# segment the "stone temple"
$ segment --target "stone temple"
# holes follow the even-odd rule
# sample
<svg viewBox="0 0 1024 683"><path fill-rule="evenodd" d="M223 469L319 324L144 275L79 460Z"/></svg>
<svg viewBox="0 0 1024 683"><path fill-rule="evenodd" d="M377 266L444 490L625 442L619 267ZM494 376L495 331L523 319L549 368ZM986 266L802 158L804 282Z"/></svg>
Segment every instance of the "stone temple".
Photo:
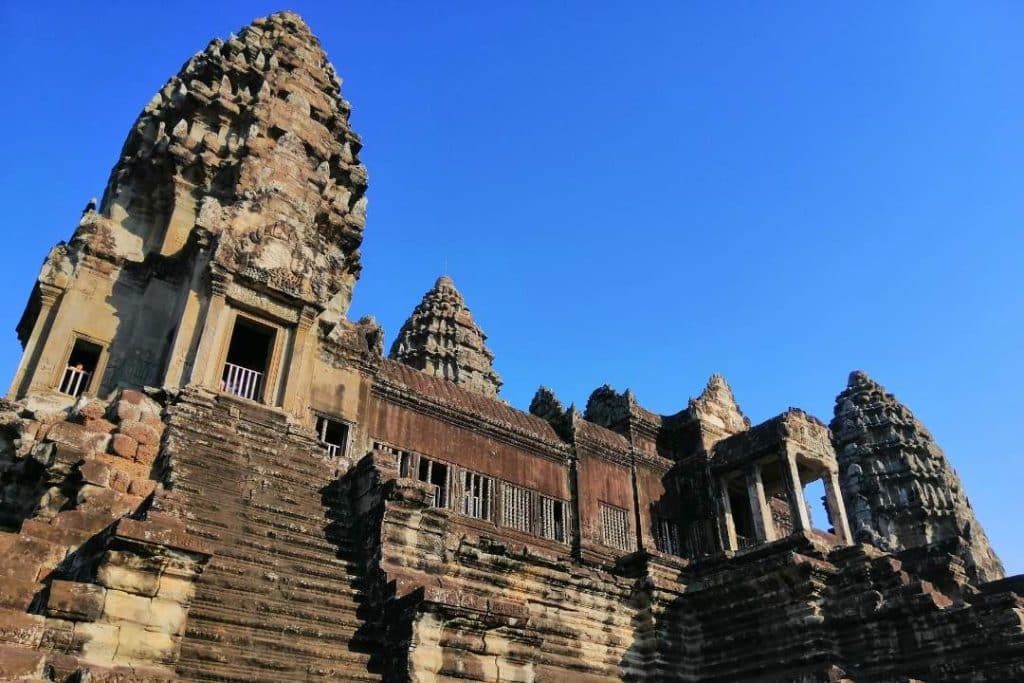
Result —
<svg viewBox="0 0 1024 683"><path fill-rule="evenodd" d="M582 413L542 387L525 413L502 402L493 353L451 277L434 282L384 355L384 333L370 317L354 322L346 317L359 272L368 180L338 76L301 18L283 13L257 20L226 41L215 40L160 89L132 126L99 205L89 204L72 236L48 254L16 331L25 350L0 419L0 679L59 681L931 681L1024 681L1024 577L1006 577L948 460L912 412L867 375L855 371L838 397L830 426L793 407L756 426L743 415L726 380L717 375L675 415L658 415L608 386L595 389ZM828 519L812 518L805 491L812 483L823 491Z"/></svg>

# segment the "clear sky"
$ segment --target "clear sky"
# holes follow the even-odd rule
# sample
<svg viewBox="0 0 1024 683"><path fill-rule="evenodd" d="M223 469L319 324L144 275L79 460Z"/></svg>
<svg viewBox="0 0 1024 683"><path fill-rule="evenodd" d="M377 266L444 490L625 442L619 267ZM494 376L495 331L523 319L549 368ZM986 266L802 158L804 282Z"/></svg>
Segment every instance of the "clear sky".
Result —
<svg viewBox="0 0 1024 683"><path fill-rule="evenodd" d="M580 406L601 383L633 389L644 406L666 414L682 409L713 371L725 374L745 411L756 423L797 405L828 421L850 369L862 368L904 400L931 429L964 480L972 502L1009 572L1024 572L1024 442L1022 438L1024 199L1024 3L879 3L329 2L18 3L0 2L2 164L0 186L5 225L0 322L0 378L8 382L21 352L13 331L42 259L53 243L69 237L88 198L100 195L130 124L164 81L208 42L276 9L295 9L307 19L342 76L370 176L370 210L352 316L373 313L392 336L446 264L495 350L505 399L523 409L540 383Z"/></svg>

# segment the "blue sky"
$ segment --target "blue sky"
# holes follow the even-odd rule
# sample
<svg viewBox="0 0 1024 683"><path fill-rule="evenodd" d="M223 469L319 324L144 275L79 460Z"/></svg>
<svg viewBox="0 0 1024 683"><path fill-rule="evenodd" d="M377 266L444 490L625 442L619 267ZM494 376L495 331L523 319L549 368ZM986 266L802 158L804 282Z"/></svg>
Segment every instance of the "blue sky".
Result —
<svg viewBox="0 0 1024 683"><path fill-rule="evenodd" d="M1024 3L580 3L292 3L321 38L344 83L370 175L370 210L352 316L373 313L392 336L445 264L488 334L510 403L525 408L538 384L550 385L563 401L583 404L596 386L631 387L645 406L665 414L683 408L713 371L726 374L744 410L756 423L794 404L827 420L850 369L864 369L904 400L932 431L963 478L975 509L1010 572L1024 572L1024 448L1022 442L1024 195ZM191 54L261 15L287 7L263 2L89 3L6 3L0 5L3 159L0 176L6 239L0 312L0 377L10 378L20 353L13 331L42 258L54 242L69 237L88 198L100 195L130 124L155 92Z"/></svg>

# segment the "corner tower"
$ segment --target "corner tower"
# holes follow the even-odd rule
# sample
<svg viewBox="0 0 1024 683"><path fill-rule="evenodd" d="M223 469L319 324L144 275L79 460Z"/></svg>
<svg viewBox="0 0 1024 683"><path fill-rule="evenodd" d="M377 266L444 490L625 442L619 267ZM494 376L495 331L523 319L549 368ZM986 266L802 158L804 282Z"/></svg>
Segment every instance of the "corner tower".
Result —
<svg viewBox="0 0 1024 683"><path fill-rule="evenodd" d="M835 416L830 425L839 462L843 494L853 531L859 540L869 542L890 552L914 551L934 561L950 555L961 558L970 581L979 583L1002 578L1004 571L971 507L959 478L925 426L913 416L910 410L865 373L856 371L850 374L847 388L836 398Z"/></svg>
<svg viewBox="0 0 1024 683"><path fill-rule="evenodd" d="M360 252L365 218L367 175L359 160L360 141L348 125L350 107L340 94L340 81L318 41L297 14L281 13L257 20L226 41L215 40L188 61L149 102L131 129L98 208L90 205L68 243L55 246L46 260L18 330L25 352L10 393L15 398L48 391L58 398L87 393L103 395L120 386L201 384L216 389L237 389L245 397L276 405L287 403L289 371L297 370L314 320L337 323L346 314L360 269ZM241 369L229 377L227 364Z"/></svg>
<svg viewBox="0 0 1024 683"><path fill-rule="evenodd" d="M470 311L452 279L446 275L438 278L402 327L390 351L390 357L412 367L438 377L442 377L490 398L496 398L503 382L493 367L494 355L485 344L486 336L473 319Z"/></svg>

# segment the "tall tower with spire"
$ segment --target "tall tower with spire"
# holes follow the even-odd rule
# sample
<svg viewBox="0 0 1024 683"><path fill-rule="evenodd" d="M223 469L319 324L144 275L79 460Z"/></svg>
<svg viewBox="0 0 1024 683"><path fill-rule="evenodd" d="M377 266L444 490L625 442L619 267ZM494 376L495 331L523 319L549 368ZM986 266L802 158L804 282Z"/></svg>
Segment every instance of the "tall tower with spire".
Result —
<svg viewBox="0 0 1024 683"><path fill-rule="evenodd" d="M91 202L69 242L57 245L47 257L18 330L25 352L10 392L13 398L56 388L56 394L106 393L120 386L204 384L216 388L227 380L220 375L226 353L247 369L248 393L279 405L284 399L286 373L270 367L288 363L287 354L301 350L315 319L324 327L344 319L360 269L360 250L365 220L367 172L359 160L360 141L349 125L350 106L341 96L340 81L318 41L298 15L285 12L258 19L225 41L217 39L193 57L158 91L133 124L98 207ZM261 328L234 352L230 351L238 317Z"/></svg>
<svg viewBox="0 0 1024 683"><path fill-rule="evenodd" d="M908 408L865 373L856 371L850 374L847 388L837 397L831 428L840 466L842 490L853 531L858 538L892 552L917 551L933 558L952 555L961 559L968 578L977 583L1003 578L1004 569L971 507L959 478L930 433Z"/></svg>
<svg viewBox="0 0 1024 683"><path fill-rule="evenodd" d="M445 379L491 398L497 398L502 382L493 367L494 355L486 345L486 336L474 320L462 296L449 276L440 276L402 327L390 350L390 357L414 368Z"/></svg>

